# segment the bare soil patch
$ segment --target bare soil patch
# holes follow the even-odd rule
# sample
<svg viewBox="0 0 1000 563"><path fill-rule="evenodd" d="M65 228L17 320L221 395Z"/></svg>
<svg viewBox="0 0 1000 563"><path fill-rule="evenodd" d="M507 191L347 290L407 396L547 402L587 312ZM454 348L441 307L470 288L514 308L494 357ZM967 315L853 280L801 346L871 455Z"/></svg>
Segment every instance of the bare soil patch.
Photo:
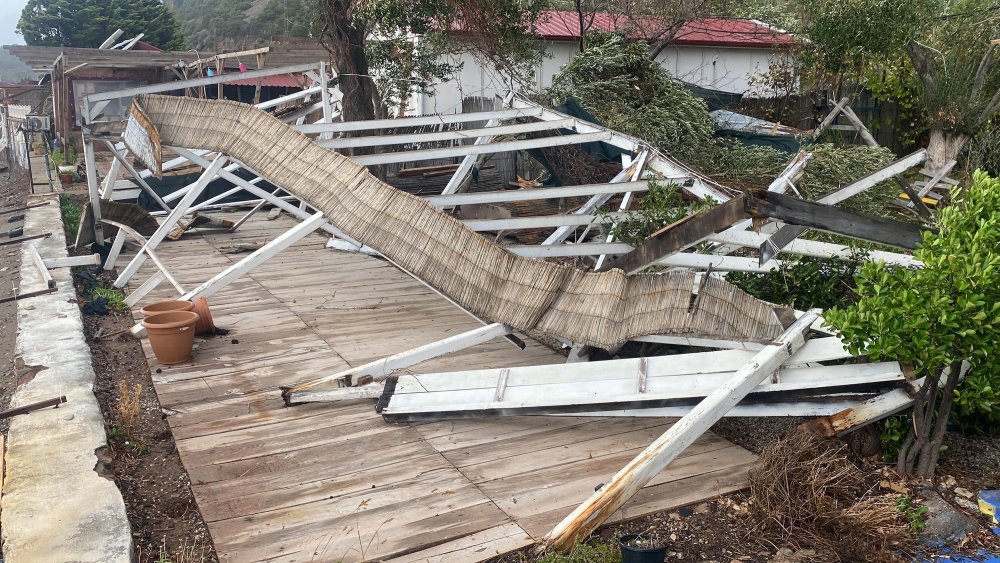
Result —
<svg viewBox="0 0 1000 563"><path fill-rule="evenodd" d="M13 366L17 331L17 302L0 303L0 365L2 369L0 389L0 409L5 409L9 404L16 379ZM25 206L29 179L26 171L11 166L6 172L0 172L0 210ZM0 298L10 296L20 283L21 244L0 245ZM23 214L23 211L0 215L0 231L5 232L23 225L23 221L8 222L9 217ZM0 423L0 428L5 434L8 424L6 420ZM8 239L0 237L0 242Z"/></svg>
<svg viewBox="0 0 1000 563"><path fill-rule="evenodd" d="M108 438L113 476L124 498L139 562L173 561L214 562L218 561L207 527L197 507L188 476L180 458L164 413L159 404L141 345L127 330L134 324L129 313L110 313L104 316L84 315L84 325L97 377L95 391L104 417ZM97 276L102 285L109 285L114 278L107 273ZM80 296L81 305L86 297Z"/></svg>

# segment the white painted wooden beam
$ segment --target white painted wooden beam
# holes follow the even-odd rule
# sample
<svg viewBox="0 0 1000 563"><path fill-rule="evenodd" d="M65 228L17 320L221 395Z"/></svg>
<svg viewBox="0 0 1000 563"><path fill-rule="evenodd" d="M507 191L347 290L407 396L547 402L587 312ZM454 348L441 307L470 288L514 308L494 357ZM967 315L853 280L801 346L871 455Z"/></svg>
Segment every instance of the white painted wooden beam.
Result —
<svg viewBox="0 0 1000 563"><path fill-rule="evenodd" d="M294 386L285 393L286 401L292 404L299 403L325 401L333 397L340 397L344 394L325 394L328 390L315 389L322 386L354 387L384 380L394 372L444 355L469 348L512 333L512 328L498 323L494 323L437 341L332 375Z"/></svg>
<svg viewBox="0 0 1000 563"><path fill-rule="evenodd" d="M541 108L526 108L524 109L509 109L484 112L476 112L447 115L434 115L418 117L398 118L325 124L318 123L298 125L292 127L305 134L313 134L327 132L337 133L364 130L373 130L422 126L431 125L464 123L468 122L511 119L525 117L535 117L541 114Z"/></svg>
<svg viewBox="0 0 1000 563"><path fill-rule="evenodd" d="M179 219L184 216L190 206L194 202L211 180L215 178L224 164L229 161L225 156L219 156L209 165L194 186L171 211L167 217L154 234L149 237L140 250L118 276L113 285L118 288L124 287L132 276L136 273L143 263L146 256L150 254L176 225Z"/></svg>
<svg viewBox="0 0 1000 563"><path fill-rule="evenodd" d="M648 190L648 181L643 181L610 184L590 184L574 186L556 187L542 187L530 189L506 190L445 195L435 195L423 197L427 202L440 208L447 208L462 205L540 200L570 197L583 197L604 194L612 194L632 192L644 192Z"/></svg>
<svg viewBox="0 0 1000 563"><path fill-rule="evenodd" d="M323 212L317 212L263 246L196 288L183 295L182 300L192 300L202 297L210 297L257 266L304 238L317 229L326 221Z"/></svg>
<svg viewBox="0 0 1000 563"><path fill-rule="evenodd" d="M419 161L473 155L517 151L547 147L574 145L611 139L611 134L607 132L592 133L565 135L513 141L506 141L488 144L449 147L402 152L354 156L350 158L361 165L372 165Z"/></svg>
<svg viewBox="0 0 1000 563"><path fill-rule="evenodd" d="M62 258L44 259L44 263L47 268L52 269L66 267L91 266L100 265L100 254L88 254L90 255L70 256Z"/></svg>
<svg viewBox="0 0 1000 563"><path fill-rule="evenodd" d="M320 145L329 148L337 149L361 147L384 146L458 140L477 140L481 137L492 137L565 128L570 130L575 126L576 120L571 119L552 121L541 121L528 123L498 126L487 126L483 128L476 129L430 132L406 134L354 137L317 141Z"/></svg>
<svg viewBox="0 0 1000 563"><path fill-rule="evenodd" d="M760 352L728 381L710 394L685 416L622 469L606 484L550 531L543 541L546 547L566 551L603 523L676 458L703 433L739 402L805 343L805 333L810 325L818 316L818 312L811 312L790 326L775 343Z"/></svg>
<svg viewBox="0 0 1000 563"><path fill-rule="evenodd" d="M85 102L91 104L102 101L125 98L143 94L153 94L219 84L239 80L245 80L282 74L302 73L311 70L316 70L320 69L320 63L311 63L266 69L262 69L238 73L230 73L213 76L148 85L125 89L91 94L81 97Z"/></svg>
<svg viewBox="0 0 1000 563"><path fill-rule="evenodd" d="M593 196L581 206L572 212L575 214L582 215L590 215L611 198L614 194L605 193ZM645 158L638 158L617 174L610 182L611 184L622 183L628 181L637 181L636 171L641 169L641 165L645 163ZM544 246L557 245L565 241L577 228L570 226L564 226L557 229L541 243Z"/></svg>

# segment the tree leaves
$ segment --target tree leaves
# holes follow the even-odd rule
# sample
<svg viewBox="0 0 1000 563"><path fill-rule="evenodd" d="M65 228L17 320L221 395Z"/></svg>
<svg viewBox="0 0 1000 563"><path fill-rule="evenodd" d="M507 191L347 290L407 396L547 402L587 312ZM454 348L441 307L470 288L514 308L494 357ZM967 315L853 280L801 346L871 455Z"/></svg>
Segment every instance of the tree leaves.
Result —
<svg viewBox="0 0 1000 563"><path fill-rule="evenodd" d="M22 12L17 28L28 45L34 45L96 48L119 27L125 31L123 37L132 37L142 33L146 42L167 50L181 49L184 45L184 38L180 31L179 23L172 12L158 0L29 0Z"/></svg>

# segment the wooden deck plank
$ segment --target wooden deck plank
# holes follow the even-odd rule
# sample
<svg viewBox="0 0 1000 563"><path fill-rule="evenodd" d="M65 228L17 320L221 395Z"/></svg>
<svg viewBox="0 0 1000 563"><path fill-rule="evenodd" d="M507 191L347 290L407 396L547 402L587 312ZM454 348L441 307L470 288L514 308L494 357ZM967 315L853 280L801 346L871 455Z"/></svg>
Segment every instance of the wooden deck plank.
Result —
<svg viewBox="0 0 1000 563"><path fill-rule="evenodd" d="M325 237L314 235L304 239L209 299L216 325L231 331L224 336L198 338L193 362L161 367L144 341L157 392L222 561L358 561L362 558L401 561L478 561L528 544L548 529L674 421L667 419L524 417L461 420L407 425L384 423L369 400L284 407L277 386L320 377L481 326L478 322L384 261L362 255L325 249ZM746 469L755 457L715 435L705 435L615 517L623 518L700 501L744 485ZM222 253L234 244L265 244L293 224L287 217L272 222L254 218L235 234L191 232L179 241L164 243L157 251L183 286L193 288L246 255ZM498 339L406 369L406 373L562 363L564 357L531 340L523 352ZM175 298L177 293L164 283L141 302ZM130 284L135 286L156 270L147 263Z"/></svg>

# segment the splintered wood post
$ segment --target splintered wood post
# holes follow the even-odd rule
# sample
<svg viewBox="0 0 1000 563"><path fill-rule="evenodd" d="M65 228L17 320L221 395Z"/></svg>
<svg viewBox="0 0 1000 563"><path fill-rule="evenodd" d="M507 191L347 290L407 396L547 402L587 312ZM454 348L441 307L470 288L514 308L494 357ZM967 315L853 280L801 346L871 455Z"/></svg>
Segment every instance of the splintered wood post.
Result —
<svg viewBox="0 0 1000 563"><path fill-rule="evenodd" d="M908 381L901 387L874 397L857 405L827 416L805 423L801 427L826 437L842 436L856 430L907 409L913 404L925 381L925 377L911 381ZM964 377L972 365L966 361L962 363L960 376ZM941 385L947 379L951 371L951 367L946 367L940 376Z"/></svg>
<svg viewBox="0 0 1000 563"><path fill-rule="evenodd" d="M759 352L728 381L710 394L621 470L605 485L549 532L543 541L543 548L567 551L581 539L586 537L611 516L685 450L692 443L737 404L786 360L805 344L807 331L812 323L818 319L819 310L811 310L798 319L775 341Z"/></svg>

